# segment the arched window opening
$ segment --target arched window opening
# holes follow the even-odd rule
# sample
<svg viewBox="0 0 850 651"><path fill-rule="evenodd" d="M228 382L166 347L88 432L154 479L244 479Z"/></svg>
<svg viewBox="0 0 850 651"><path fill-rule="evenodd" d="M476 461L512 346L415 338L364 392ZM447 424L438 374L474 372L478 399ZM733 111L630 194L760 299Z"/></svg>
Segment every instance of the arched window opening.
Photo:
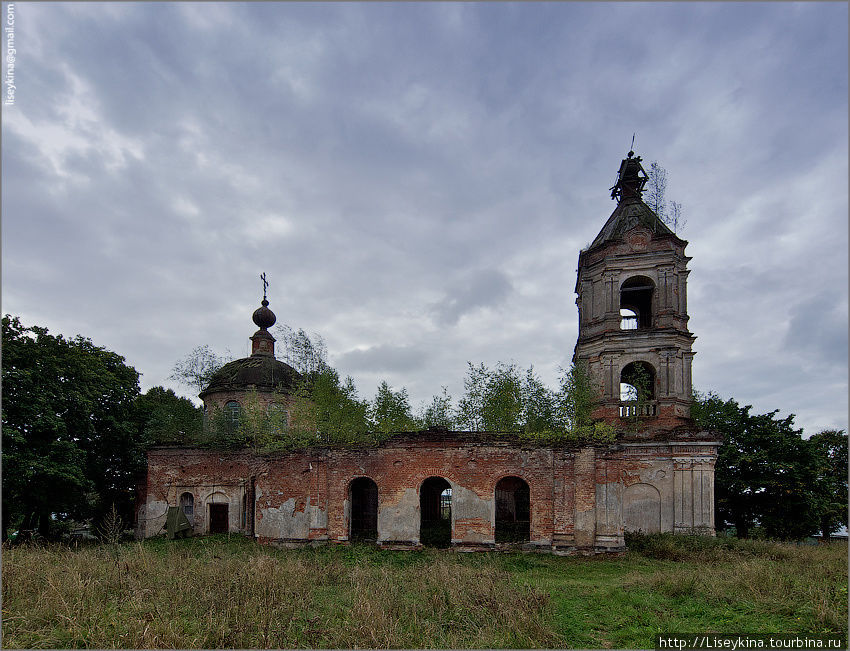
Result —
<svg viewBox="0 0 850 651"><path fill-rule="evenodd" d="M235 401L230 401L225 404L224 411L228 425L234 428L238 426L241 414L241 407L239 403Z"/></svg>
<svg viewBox="0 0 850 651"><path fill-rule="evenodd" d="M351 512L350 525L350 540L363 540L376 541L378 533L377 528L378 500L378 487L372 479L365 477L353 479L349 488L349 495Z"/></svg>
<svg viewBox="0 0 850 651"><path fill-rule="evenodd" d="M283 405L276 403L270 403L266 409L270 424L275 430L284 431L288 429L290 424L290 414L288 409Z"/></svg>
<svg viewBox="0 0 850 651"><path fill-rule="evenodd" d="M620 291L620 308L622 317L624 309L632 312L635 318L635 328L624 327L621 320L621 329L643 329L652 327L652 309L654 284L652 280L644 276L635 276L626 280L622 285Z"/></svg>
<svg viewBox="0 0 850 651"><path fill-rule="evenodd" d="M655 370L649 363L642 361L628 363L622 370L620 376L620 417L645 416L656 416L655 391Z"/></svg>
<svg viewBox="0 0 850 651"><path fill-rule="evenodd" d="M194 497L192 493L184 492L181 496L179 505L184 514L191 523L193 521L194 513Z"/></svg>
<svg viewBox="0 0 850 651"><path fill-rule="evenodd" d="M495 539L496 543L505 542L527 542L530 538L530 490L528 484L522 479L518 477L505 477L496 484L495 491Z"/></svg>
<svg viewBox="0 0 850 651"><path fill-rule="evenodd" d="M241 521L240 525L243 531L247 529L248 521L248 497L246 492L242 497Z"/></svg>
<svg viewBox="0 0 850 651"><path fill-rule="evenodd" d="M620 310L621 320L620 330L634 330L638 328L638 322L639 318L637 313L631 309L624 308Z"/></svg>
<svg viewBox="0 0 850 651"><path fill-rule="evenodd" d="M438 477L432 477L425 480L420 488L420 542L425 546L447 547L451 545L452 522L451 510L452 504L452 491L450 483L445 479Z"/></svg>

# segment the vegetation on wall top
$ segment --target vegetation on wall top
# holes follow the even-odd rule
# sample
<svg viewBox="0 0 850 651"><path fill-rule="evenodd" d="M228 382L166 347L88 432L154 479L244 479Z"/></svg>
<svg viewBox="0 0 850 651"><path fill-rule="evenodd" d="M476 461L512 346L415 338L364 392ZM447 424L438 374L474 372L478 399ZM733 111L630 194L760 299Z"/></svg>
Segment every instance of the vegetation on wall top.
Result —
<svg viewBox="0 0 850 651"><path fill-rule="evenodd" d="M232 449L248 446L262 453L311 447L352 447L376 445L398 432L415 432L432 429L486 432L495 436L514 436L531 445L551 445L577 443L605 443L614 440L615 432L609 424L592 420L591 413L596 397L586 373L580 365L562 373L559 390L553 392L543 384L531 368L522 373L515 365L500 364L494 369L470 363L464 383L465 391L456 408L446 390L419 413L413 414L406 389L395 391L385 381L380 384L374 400L361 399L351 377L341 380L338 373L328 366L306 375L292 396L271 396L271 405L252 391L245 392L237 415L227 408L213 407L208 414L206 428L195 442L205 446Z"/></svg>
<svg viewBox="0 0 850 651"><path fill-rule="evenodd" d="M326 345L320 335L309 336L303 329L295 330L284 324L277 327L280 354L303 378L292 395L271 397L272 402L287 405L287 410L269 410L267 404L249 391L241 401L239 417L234 417L233 411L214 407L207 414L205 431L192 442L211 447L234 449L247 446L262 452L300 449L311 446L350 447L376 445L396 432L415 432L432 429L487 432L496 436L514 436L531 445L552 445L576 443L605 443L615 440L615 431L609 424L593 420L591 415L598 397L583 366L575 365L561 372L558 389L553 390L544 385L532 367L524 370L514 364L497 364L494 368L469 363L462 396L455 404L445 388L417 413L413 413L406 388L395 390L385 381L380 382L373 400L361 398L352 377L341 378L328 362ZM200 346L174 366L174 376L193 388L202 376L211 377L217 369L209 367L211 360L220 359L206 346Z"/></svg>

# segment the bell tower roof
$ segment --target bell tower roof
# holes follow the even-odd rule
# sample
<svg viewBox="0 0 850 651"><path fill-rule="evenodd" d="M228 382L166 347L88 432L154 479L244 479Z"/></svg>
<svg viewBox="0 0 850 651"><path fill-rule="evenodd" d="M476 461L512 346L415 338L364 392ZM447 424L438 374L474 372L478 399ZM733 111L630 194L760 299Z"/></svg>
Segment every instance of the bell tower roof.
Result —
<svg viewBox="0 0 850 651"><path fill-rule="evenodd" d="M641 156L634 157L634 151L629 151L626 158L622 160L616 182L611 189L611 198L617 200L617 206L601 230L588 248L588 251L608 242L621 239L624 233L638 226L648 229L653 236L664 235L676 237L674 233L642 199L642 193L648 178L641 164Z"/></svg>

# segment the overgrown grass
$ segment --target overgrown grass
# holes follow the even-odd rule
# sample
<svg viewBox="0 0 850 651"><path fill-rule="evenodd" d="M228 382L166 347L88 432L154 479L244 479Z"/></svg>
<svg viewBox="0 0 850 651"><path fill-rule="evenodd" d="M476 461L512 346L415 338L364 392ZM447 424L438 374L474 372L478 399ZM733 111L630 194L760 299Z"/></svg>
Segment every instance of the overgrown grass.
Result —
<svg viewBox="0 0 850 651"><path fill-rule="evenodd" d="M717 537L659 535L639 536L629 540L631 549L648 558L677 560L675 572L646 574L627 579L623 586L647 589L656 594L703 602L730 618L741 612L765 613L765 633L799 632L816 633L847 633L848 609L848 560L846 543L817 544L813 545ZM721 621L711 628L700 628L699 632L730 632Z"/></svg>
<svg viewBox="0 0 850 651"><path fill-rule="evenodd" d="M3 550L3 646L7 648L285 648L289 647L456 648L652 647L657 632L801 633L847 632L847 544L815 547L657 536L631 540L633 551L620 558L583 558L528 554L460 554L449 551L387 552L360 545L297 550L274 550L237 537L212 537L72 549L64 547L22 547Z"/></svg>

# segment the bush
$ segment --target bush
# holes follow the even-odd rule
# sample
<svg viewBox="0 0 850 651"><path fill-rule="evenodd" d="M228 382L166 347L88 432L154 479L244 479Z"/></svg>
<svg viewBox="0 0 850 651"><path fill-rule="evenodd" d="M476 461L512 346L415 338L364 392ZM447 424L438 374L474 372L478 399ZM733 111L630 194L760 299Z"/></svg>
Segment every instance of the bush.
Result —
<svg viewBox="0 0 850 651"><path fill-rule="evenodd" d="M755 556L778 560L787 558L792 547L772 541L744 539L722 536L692 535L665 533L646 534L638 532L626 532L625 537L627 549L647 557L662 560L685 561L707 561L716 560L731 553L743 556Z"/></svg>

